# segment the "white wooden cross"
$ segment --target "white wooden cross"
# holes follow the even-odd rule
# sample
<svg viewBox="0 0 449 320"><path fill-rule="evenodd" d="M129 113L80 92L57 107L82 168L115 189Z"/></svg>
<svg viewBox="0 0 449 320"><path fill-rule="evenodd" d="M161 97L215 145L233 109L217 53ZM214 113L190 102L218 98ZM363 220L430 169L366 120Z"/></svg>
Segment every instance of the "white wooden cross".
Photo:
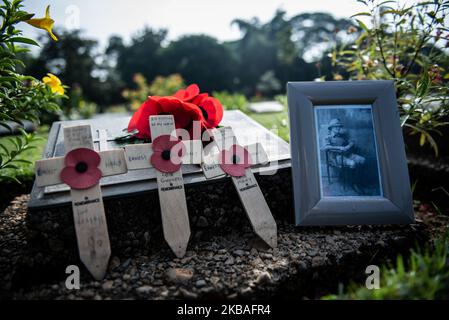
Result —
<svg viewBox="0 0 449 320"><path fill-rule="evenodd" d="M246 167L244 176L235 177L231 176L232 180L249 219L256 234L264 240L270 247L277 247L277 226L269 208L251 169ZM205 152L202 168L207 179L226 175L219 165L219 155L222 150L229 150L233 144L237 144L237 140L231 127L224 127L211 130L214 140L209 146ZM245 147L249 153L252 160L251 165L263 164L268 163L268 157L260 143L256 143Z"/></svg>
<svg viewBox="0 0 449 320"><path fill-rule="evenodd" d="M99 280L103 279L107 269L111 251L109 238L101 190L99 182L86 189L76 189L72 188L70 189L75 227L80 258L86 267L95 279ZM66 156L40 160L36 162L36 185L40 187L64 183L61 179L61 171L65 168ZM64 127L64 146L66 155L71 151L81 148L94 149L91 128L90 124ZM126 173L127 171L126 162L123 149L115 149L111 150L97 152L101 159L99 167L102 177Z"/></svg>
<svg viewBox="0 0 449 320"><path fill-rule="evenodd" d="M164 237L170 247L177 257L184 257L189 239L191 234L183 179L181 167L178 171L168 173L159 171L155 167L158 186L158 192L160 203ZM144 144L125 145L125 154L128 170L142 169L153 167L150 160L153 153L152 144L148 143ZM173 115L160 115L149 117L151 136L153 141L161 135L170 135L177 139ZM182 164L202 164L202 142L199 140L184 140L185 153L182 159Z"/></svg>

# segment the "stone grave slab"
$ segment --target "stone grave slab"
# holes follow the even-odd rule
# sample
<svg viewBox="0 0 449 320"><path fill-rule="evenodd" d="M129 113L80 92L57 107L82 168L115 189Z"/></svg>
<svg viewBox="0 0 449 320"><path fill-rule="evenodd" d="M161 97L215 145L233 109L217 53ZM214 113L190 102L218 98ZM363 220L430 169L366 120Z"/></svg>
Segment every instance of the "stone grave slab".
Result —
<svg viewBox="0 0 449 320"><path fill-rule="evenodd" d="M245 145L261 142L270 160L267 165L261 165L253 168L253 173L264 175L277 170L290 169L290 151L289 144L273 133L238 110L225 111L221 125L232 127L237 138ZM94 140L94 147L97 151L117 148L126 145L118 143L114 139L123 134L123 129L127 127L130 117L126 116L116 117L112 116L86 120L62 121L53 123L50 132L48 141L42 158L58 157L64 155L63 127L82 124L91 124ZM102 178L100 182L104 199L136 195L142 193L157 191L156 170L152 168L129 171L124 174ZM70 204L70 196L69 187L63 183L55 186L39 187L34 185L31 194L31 198L28 204L29 210L37 210L45 208ZM186 186L200 184L209 183L213 180L221 180L228 178L220 177L208 180L204 177L200 165L183 165L184 182Z"/></svg>
<svg viewBox="0 0 449 320"><path fill-rule="evenodd" d="M248 109L256 113L267 113L278 112L282 112L284 109L283 105L276 101L263 101L265 102L260 102L250 103Z"/></svg>

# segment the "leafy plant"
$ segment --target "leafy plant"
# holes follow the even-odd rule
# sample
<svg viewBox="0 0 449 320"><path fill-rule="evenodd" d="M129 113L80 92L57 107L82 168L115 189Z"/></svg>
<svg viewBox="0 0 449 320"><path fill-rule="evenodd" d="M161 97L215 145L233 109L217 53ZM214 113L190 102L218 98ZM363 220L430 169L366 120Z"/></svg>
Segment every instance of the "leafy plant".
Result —
<svg viewBox="0 0 449 320"><path fill-rule="evenodd" d="M366 11L354 15L361 31L360 35L353 44L344 44L336 47L332 55L333 65L335 69L335 80L342 79L341 74L349 74L350 79L391 79L395 81L397 96L402 123L408 133L420 135L420 146L429 143L438 156L438 147L433 134L441 134L440 129L446 125L449 114L448 85L449 73L444 74L449 66L449 57L443 47L448 47L449 35L449 30L444 24L449 11L449 0L422 1L409 5L403 2L393 1L357 0L367 7ZM371 24L370 28L358 18L367 16Z"/></svg>
<svg viewBox="0 0 449 320"><path fill-rule="evenodd" d="M33 134L26 133L22 128L21 130L22 135L0 141L0 182L8 181L21 182L16 178L23 165L32 165L31 161L21 156L26 152L36 148L34 144L43 138L38 137Z"/></svg>
<svg viewBox="0 0 449 320"><path fill-rule="evenodd" d="M213 97L214 97L220 101L224 109L229 110L236 110L234 109L240 110L244 112L246 112L248 104L248 100L246 99L245 95L238 93L230 93L226 91L215 91L212 93Z"/></svg>
<svg viewBox="0 0 449 320"><path fill-rule="evenodd" d="M433 247L427 247L423 250L412 250L410 257L406 261L402 256L398 256L395 266L384 266L380 272L380 288L371 290L353 283L348 287L346 292L341 292L336 295L325 296L324 299L388 299L449 299L449 243L447 235L436 240Z"/></svg>
<svg viewBox="0 0 449 320"><path fill-rule="evenodd" d="M52 87L48 86L42 82L30 76L22 75L17 72L17 67L25 67L23 61L19 58L19 54L27 52L28 48L20 46L24 44L39 46L34 40L22 36L22 31L17 28L17 24L28 21L34 15L22 10L22 0L4 0L0 8L1 23L0 30L0 125L1 126L11 130L8 121L19 123L26 119L38 123L40 113L44 111L55 111L59 109L57 102L60 98L65 96L52 92ZM6 179L10 180L12 176L4 174L6 169L15 169L17 162L27 160L19 159L19 155L31 148L30 143L34 140L34 136L21 130L21 137L11 138L8 149L4 143L0 143L1 152L0 171L0 180Z"/></svg>
<svg viewBox="0 0 449 320"><path fill-rule="evenodd" d="M149 84L143 75L139 73L134 75L133 79L137 86L137 89L133 90L127 89L122 92L123 97L128 100L131 104L131 110L133 111L137 110L142 103L146 101L147 97L152 95L159 96L166 96L173 95L177 91L185 87L184 81L179 74L173 74L166 77L158 76Z"/></svg>

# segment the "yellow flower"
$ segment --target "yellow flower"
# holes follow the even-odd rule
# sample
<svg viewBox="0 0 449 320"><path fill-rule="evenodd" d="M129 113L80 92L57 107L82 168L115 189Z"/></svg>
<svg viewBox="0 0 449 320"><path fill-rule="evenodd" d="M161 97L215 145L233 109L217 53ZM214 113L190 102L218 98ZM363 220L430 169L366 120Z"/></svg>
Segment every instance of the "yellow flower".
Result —
<svg viewBox="0 0 449 320"><path fill-rule="evenodd" d="M49 12L50 6L48 5L46 9L45 17L43 18L35 18L24 21L34 27L45 30L49 33L51 37L54 41L58 41L57 37L53 34L52 30L54 22L54 20L50 18L50 16Z"/></svg>
<svg viewBox="0 0 449 320"><path fill-rule="evenodd" d="M44 83L50 87L52 92L58 94L63 95L64 93L64 89L59 78L56 76L50 73L47 73L47 76L46 76L42 79Z"/></svg>

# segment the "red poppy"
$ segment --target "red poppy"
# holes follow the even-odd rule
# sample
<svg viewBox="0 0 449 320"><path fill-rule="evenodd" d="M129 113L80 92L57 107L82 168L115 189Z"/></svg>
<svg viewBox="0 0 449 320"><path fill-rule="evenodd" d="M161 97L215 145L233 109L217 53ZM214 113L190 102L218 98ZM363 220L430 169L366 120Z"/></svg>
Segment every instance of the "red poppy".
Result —
<svg viewBox="0 0 449 320"><path fill-rule="evenodd" d="M221 121L223 117L223 108L219 100L209 96L207 93L198 93L200 92L199 88L196 84L192 84L184 90L180 90L174 94L174 96L186 102L190 102L195 105L199 107L203 115L202 124L205 128L216 128Z"/></svg>
<svg viewBox="0 0 449 320"><path fill-rule="evenodd" d="M157 96L150 96L139 108L133 115L128 125L128 133L137 130L136 137L142 139L151 138L151 134L149 126L149 118L151 115L170 114L174 115L175 125L177 129L181 128L191 131L193 121L200 121L202 130L204 129L217 127L223 117L223 108L220 102L206 93L200 93L200 89L196 84L192 84L185 89L180 90L172 96L163 97Z"/></svg>
<svg viewBox="0 0 449 320"><path fill-rule="evenodd" d="M182 164L181 160L186 151L184 145L181 140L169 135L159 135L152 143L152 147L153 153L150 159L150 163L159 171L167 173L175 172L179 170Z"/></svg>
<svg viewBox="0 0 449 320"><path fill-rule="evenodd" d="M236 176L237 177L245 175L245 170L250 167L252 162L250 154L247 149L238 145L234 144L230 148L229 150L222 150L220 156L220 165L223 171L228 174L232 176Z"/></svg>
<svg viewBox="0 0 449 320"><path fill-rule="evenodd" d="M202 93L200 94L199 94L194 98L190 101L192 103L198 106L207 98L209 97L208 93Z"/></svg>
<svg viewBox="0 0 449 320"><path fill-rule="evenodd" d="M216 99L212 97L207 97L201 101L201 102L198 106L202 112L203 116L203 123L206 128L216 128L221 121L223 117L223 108L220 102Z"/></svg>
<svg viewBox="0 0 449 320"><path fill-rule="evenodd" d="M151 115L166 114L173 114L176 128L185 128L193 121L201 121L203 117L200 109L196 106L190 103L185 102L173 97L165 97L151 96L145 101L133 115L128 125L128 132L138 129L138 133L135 136L140 139L151 138L149 123L149 118Z"/></svg>
<svg viewBox="0 0 449 320"><path fill-rule="evenodd" d="M192 101L195 97L199 95L200 91L199 87L195 84L190 84L186 89L182 89L178 91L173 95L174 97L186 102L188 102Z"/></svg>
<svg viewBox="0 0 449 320"><path fill-rule="evenodd" d="M162 113L167 114L171 114L174 116L175 124L175 128L185 128L193 122L191 121L202 121L203 116L201 110L199 110L197 106L191 103L185 102L173 97L162 97L159 99L159 103L162 109Z"/></svg>
<svg viewBox="0 0 449 320"><path fill-rule="evenodd" d="M128 125L128 132L131 132L137 129L136 137L142 139L149 138L151 137L150 133L149 120L150 115L157 115L161 113L161 107L157 101L159 97L152 97L148 97L148 98L138 109L132 116Z"/></svg>
<svg viewBox="0 0 449 320"><path fill-rule="evenodd" d="M61 180L73 189L87 189L97 184L102 176L102 172L98 167L101 161L99 154L93 150L86 148L79 148L73 150L66 154L65 159L65 166L61 172L60 175Z"/></svg>

